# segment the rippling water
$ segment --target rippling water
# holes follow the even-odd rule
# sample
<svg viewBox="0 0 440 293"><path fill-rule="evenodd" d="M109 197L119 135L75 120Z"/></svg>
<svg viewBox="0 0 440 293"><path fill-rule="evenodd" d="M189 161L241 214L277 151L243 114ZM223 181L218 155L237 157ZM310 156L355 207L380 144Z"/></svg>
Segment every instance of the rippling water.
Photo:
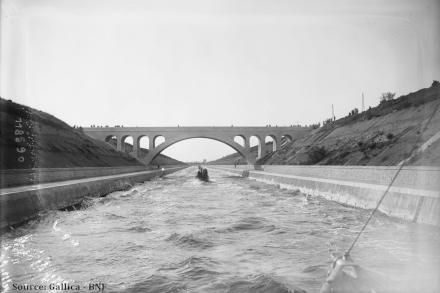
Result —
<svg viewBox="0 0 440 293"><path fill-rule="evenodd" d="M210 174L212 182L207 183L194 179L195 169L189 168L180 172L140 184L127 191L113 192L106 197L88 200L80 209L72 211L53 211L2 236L1 270L3 290L13 291L13 284L44 284L64 282L75 284L104 283L108 292L316 292L324 281L330 262L329 252L342 252L347 248L368 215L368 211L343 206L318 197L308 198L297 191L279 189L275 186L233 176L217 171ZM437 228L399 222L377 214L351 254L355 261L395 282L397 291L405 290L412 292L439 292L440 259L439 254L440 232Z"/></svg>

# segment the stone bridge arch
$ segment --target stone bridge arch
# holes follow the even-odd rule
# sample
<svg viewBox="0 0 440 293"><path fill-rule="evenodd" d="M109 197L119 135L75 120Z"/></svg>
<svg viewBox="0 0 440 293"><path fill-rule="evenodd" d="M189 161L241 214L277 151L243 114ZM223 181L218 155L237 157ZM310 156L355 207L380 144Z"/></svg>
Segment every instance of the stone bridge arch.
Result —
<svg viewBox="0 0 440 293"><path fill-rule="evenodd" d="M227 139L219 137L205 136L186 136L184 137L180 137L178 138L174 137L170 139L165 138L165 142L159 145L148 152L147 156L144 157L143 160L146 164L150 164L154 159L166 149L171 146L182 141L197 138L203 138L217 141L223 143L227 145L233 149L238 153L246 160L248 164L255 164L256 160L250 150L243 147L241 145L234 141L234 137Z"/></svg>
<svg viewBox="0 0 440 293"><path fill-rule="evenodd" d="M148 154L141 159L144 163L149 164L158 155L168 147L181 141L196 138L203 138L215 140L223 143L229 146L239 153L248 163L254 165L258 158L251 152L250 139L253 136L258 137L260 141L258 149L259 156L263 156L267 153L277 151L280 147L282 137L287 136L294 140L301 138L310 133L312 129L308 127L291 126L289 127L273 127L269 126L263 127L224 127L220 126L216 127L176 127L97 127L83 128L84 133L93 138L102 141L107 141L109 138L116 139L116 149L120 151L124 150L124 141L125 137L131 136L133 140L133 150L130 155L140 159L140 147L139 142L142 137L148 137L149 145ZM267 149L265 142L266 136L270 136L274 142L272 150ZM160 136L164 137L165 141L158 145L155 145L155 139ZM237 136L242 137L244 146L234 140Z"/></svg>

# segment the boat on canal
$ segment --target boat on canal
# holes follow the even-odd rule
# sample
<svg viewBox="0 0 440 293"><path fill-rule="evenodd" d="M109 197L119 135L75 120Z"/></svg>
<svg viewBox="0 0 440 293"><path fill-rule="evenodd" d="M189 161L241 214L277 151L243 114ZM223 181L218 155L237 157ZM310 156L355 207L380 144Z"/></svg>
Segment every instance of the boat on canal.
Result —
<svg viewBox="0 0 440 293"><path fill-rule="evenodd" d="M201 180L206 182L210 181L209 180L208 170L207 169L200 166L199 165L198 170L196 177Z"/></svg>

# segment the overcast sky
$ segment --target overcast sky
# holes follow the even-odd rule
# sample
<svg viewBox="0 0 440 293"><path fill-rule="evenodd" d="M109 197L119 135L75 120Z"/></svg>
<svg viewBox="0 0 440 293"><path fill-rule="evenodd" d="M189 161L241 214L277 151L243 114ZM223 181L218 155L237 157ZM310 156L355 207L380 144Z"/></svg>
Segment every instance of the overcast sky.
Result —
<svg viewBox="0 0 440 293"><path fill-rule="evenodd" d="M349 1L213 0L186 1L178 0L157 1L134 0L1 0L1 18L0 93L2 97L48 112L72 125L172 126L177 125L236 125L251 126L305 124L315 123L330 117L332 103L337 117L345 116L354 107L360 108L363 91L366 105L376 105L382 92L391 91L401 95L429 86L433 79L440 79L440 1L411 0L375 1L353 0ZM220 143L204 139L183 141L167 149L164 153L184 160L212 159L233 151Z"/></svg>

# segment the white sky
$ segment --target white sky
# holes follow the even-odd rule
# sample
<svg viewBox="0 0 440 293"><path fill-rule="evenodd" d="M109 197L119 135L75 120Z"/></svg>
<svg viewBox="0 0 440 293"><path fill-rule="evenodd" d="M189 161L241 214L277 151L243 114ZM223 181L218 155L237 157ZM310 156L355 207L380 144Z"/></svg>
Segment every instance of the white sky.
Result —
<svg viewBox="0 0 440 293"><path fill-rule="evenodd" d="M1 0L1 16L0 95L50 113L72 125L168 126L173 125L283 125L316 123L330 116L332 102L337 117L343 116L355 107L361 108L361 96L364 91L366 105L376 105L382 92L391 91L401 95L429 86L433 79L440 79L440 1L424 0L323 1L241 0L158 1L131 0ZM231 152L230 147L208 140L188 140L170 147L164 153L183 160L213 159Z"/></svg>

